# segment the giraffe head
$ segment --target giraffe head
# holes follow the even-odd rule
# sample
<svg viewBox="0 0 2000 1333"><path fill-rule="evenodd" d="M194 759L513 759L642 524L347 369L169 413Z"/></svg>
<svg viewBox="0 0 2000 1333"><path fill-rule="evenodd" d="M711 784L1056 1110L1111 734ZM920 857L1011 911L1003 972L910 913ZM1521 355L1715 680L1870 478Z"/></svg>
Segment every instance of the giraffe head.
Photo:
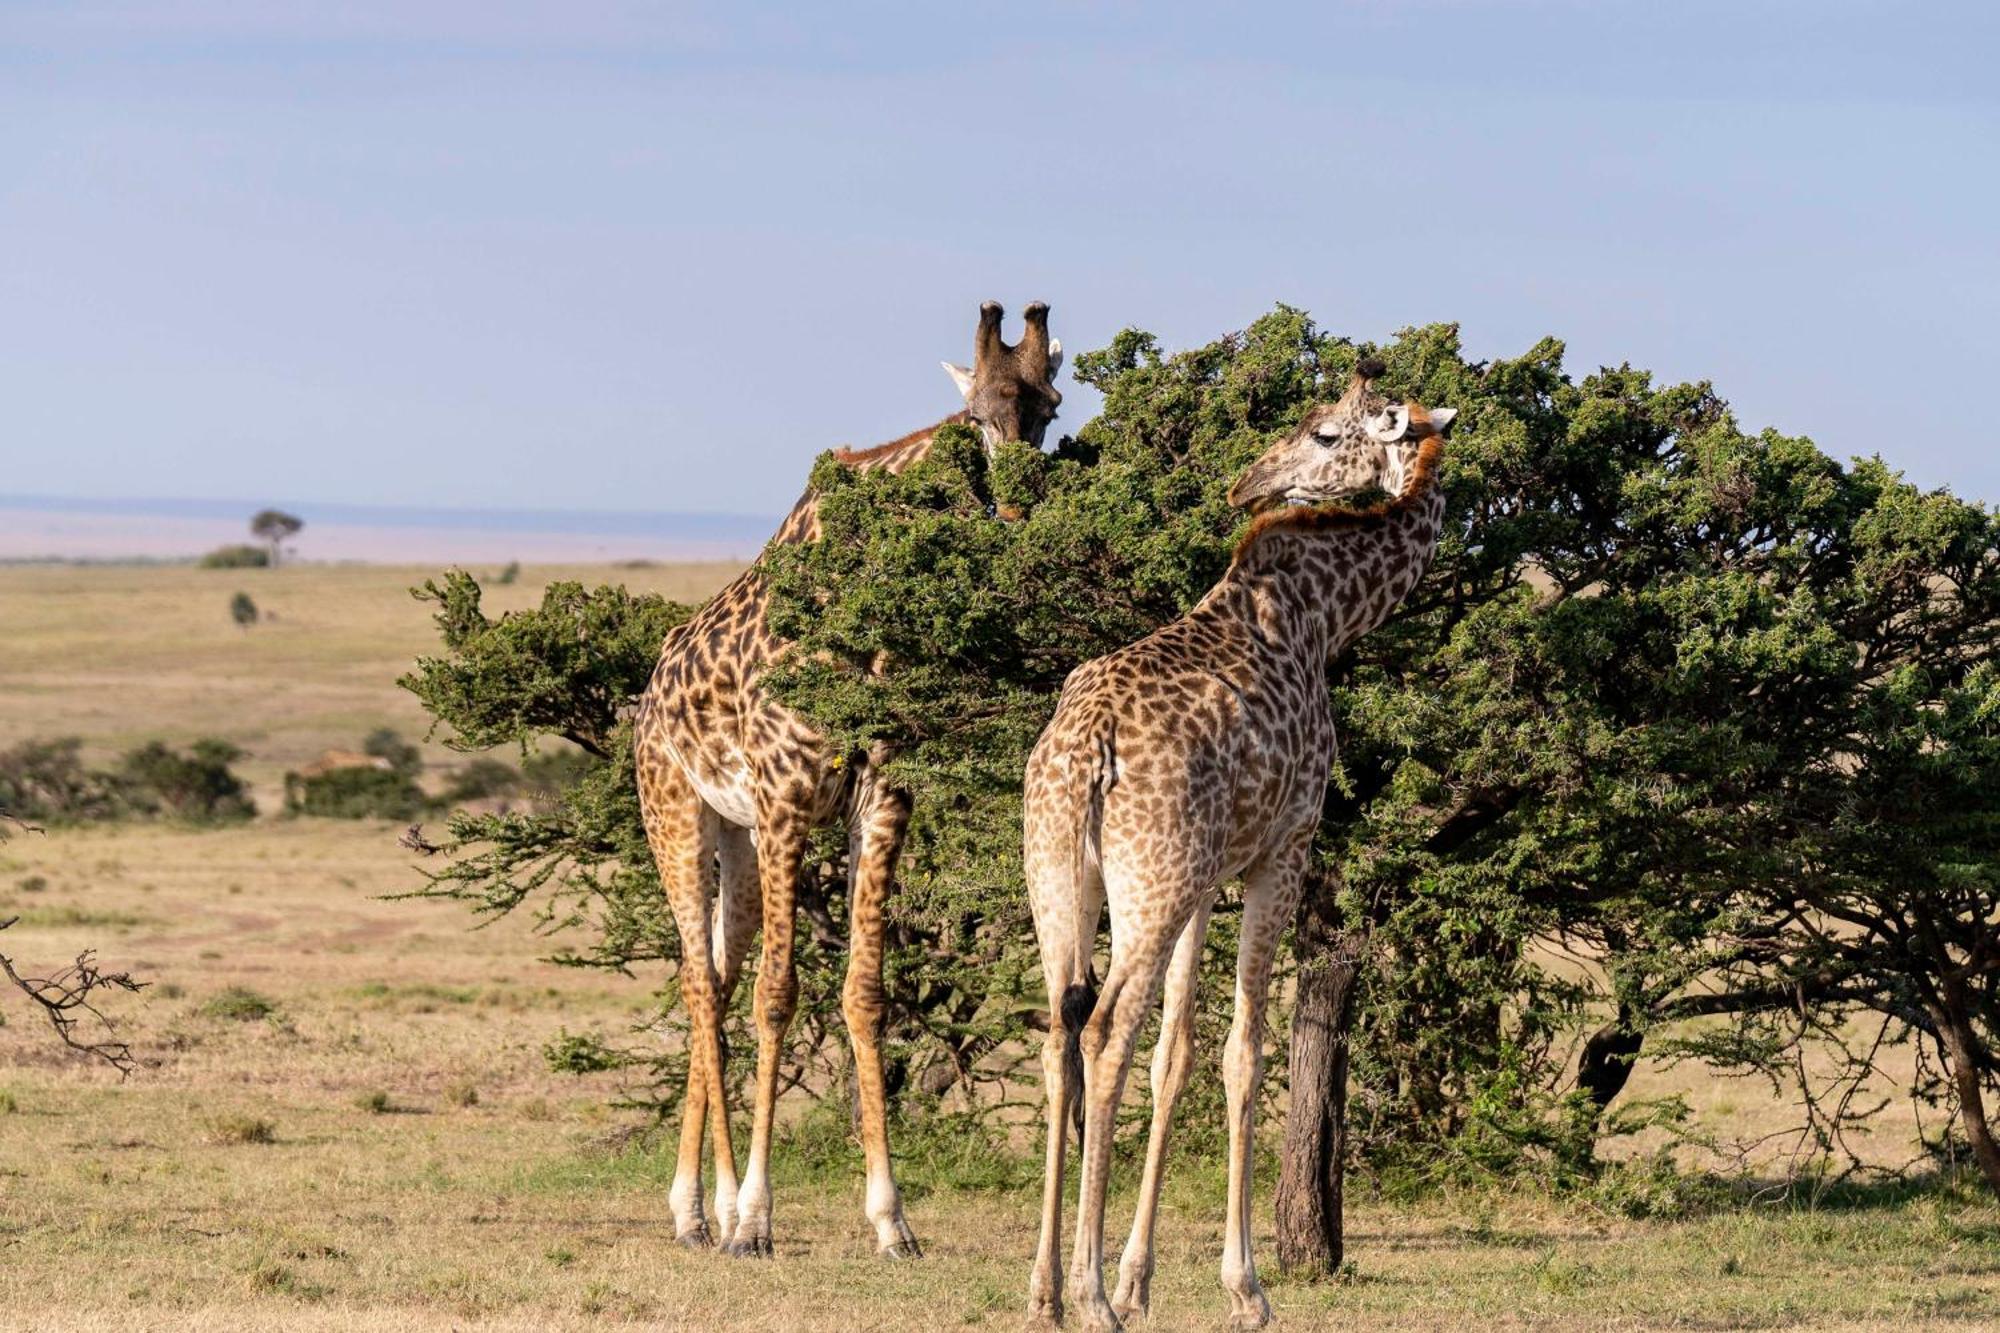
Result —
<svg viewBox="0 0 2000 1333"><path fill-rule="evenodd" d="M1380 360L1362 358L1345 393L1338 401L1311 408L1298 428L1262 454L1232 486L1228 499L1233 506L1256 511L1280 505L1311 505L1372 492L1400 495L1412 474L1424 439L1443 434L1457 412L1450 408L1425 409L1411 399L1395 403L1375 391L1371 382L1386 371Z"/></svg>
<svg viewBox="0 0 2000 1333"><path fill-rule="evenodd" d="M1063 397L1053 385L1064 359L1060 342L1049 337L1047 325L1048 307L1044 302L1031 303L1024 312L1025 330L1021 342L1010 347L1001 337L1002 306L988 300L981 307L973 368L969 369L946 362L944 366L965 399L971 419L981 431L989 452L1000 444L1017 439L1039 447Z"/></svg>

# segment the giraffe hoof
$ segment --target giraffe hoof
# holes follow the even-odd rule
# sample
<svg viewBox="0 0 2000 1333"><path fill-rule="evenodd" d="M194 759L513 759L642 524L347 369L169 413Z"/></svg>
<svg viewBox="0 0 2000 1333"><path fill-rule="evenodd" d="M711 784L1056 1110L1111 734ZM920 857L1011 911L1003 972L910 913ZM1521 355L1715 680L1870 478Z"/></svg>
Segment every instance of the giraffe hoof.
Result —
<svg viewBox="0 0 2000 1333"><path fill-rule="evenodd" d="M1122 1274L1112 1302L1113 1310L1122 1320L1148 1316L1150 1306L1150 1274L1144 1277Z"/></svg>
<svg viewBox="0 0 2000 1333"><path fill-rule="evenodd" d="M732 1240L723 1246L723 1252L730 1257L741 1258L770 1258L773 1252L771 1240L767 1237L759 1236L753 1238Z"/></svg>
<svg viewBox="0 0 2000 1333"><path fill-rule="evenodd" d="M685 1249L705 1251L712 1248L712 1239L705 1227L699 1227L676 1236L676 1244Z"/></svg>
<svg viewBox="0 0 2000 1333"><path fill-rule="evenodd" d="M1232 1315L1231 1326L1233 1333L1253 1333L1266 1327L1272 1321L1272 1311L1267 1301L1260 1292L1254 1301L1241 1303Z"/></svg>
<svg viewBox="0 0 2000 1333"><path fill-rule="evenodd" d="M922 1259L923 1251L916 1239L912 1237L883 1248L880 1252L882 1257L892 1260Z"/></svg>
<svg viewBox="0 0 2000 1333"><path fill-rule="evenodd" d="M1146 1318L1149 1313L1149 1300L1121 1298L1114 1299L1113 1306L1114 1313L1122 1320L1128 1321L1138 1318Z"/></svg>

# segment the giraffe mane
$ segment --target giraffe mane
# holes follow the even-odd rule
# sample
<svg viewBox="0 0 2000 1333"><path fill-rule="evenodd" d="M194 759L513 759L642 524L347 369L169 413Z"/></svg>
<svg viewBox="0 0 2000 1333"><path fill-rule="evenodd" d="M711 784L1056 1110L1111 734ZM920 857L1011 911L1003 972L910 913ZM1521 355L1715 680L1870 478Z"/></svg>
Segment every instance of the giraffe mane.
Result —
<svg viewBox="0 0 2000 1333"><path fill-rule="evenodd" d="M875 462L932 434L946 425L968 423L972 419L969 411L961 410L933 425L919 429L897 439L866 449L859 450L844 446L835 451L835 456L841 463L853 466Z"/></svg>
<svg viewBox="0 0 2000 1333"><path fill-rule="evenodd" d="M1414 507L1436 482L1444 445L1443 437L1433 432L1421 443L1411 475L1400 494L1368 507L1330 505L1272 509L1257 517L1239 541L1232 556L1232 564L1242 561L1261 537L1276 531L1311 533L1345 530L1376 525ZM1428 425L1428 415L1412 404L1411 423Z"/></svg>

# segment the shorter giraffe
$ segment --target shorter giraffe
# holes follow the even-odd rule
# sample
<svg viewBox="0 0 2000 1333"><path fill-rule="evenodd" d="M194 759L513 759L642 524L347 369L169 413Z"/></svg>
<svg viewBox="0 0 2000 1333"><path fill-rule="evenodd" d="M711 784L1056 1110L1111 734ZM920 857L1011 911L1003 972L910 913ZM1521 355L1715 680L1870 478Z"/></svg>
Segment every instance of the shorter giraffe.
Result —
<svg viewBox="0 0 2000 1333"><path fill-rule="evenodd" d="M1443 432L1455 413L1386 400L1370 386L1382 365L1364 360L1341 400L1312 410L1299 428L1260 457L1230 490L1232 504L1259 512L1222 579L1189 614L1137 643L1086 664L1071 675L1025 771L1024 861L1052 1013L1042 1059L1047 1090L1047 1154L1041 1238L1029 1288L1035 1314L1054 1323L1062 1314L1059 1250L1066 1126L1076 1096L1083 1100L1082 1180L1071 1277L1093 1333L1121 1328L1120 1315L1145 1311L1153 1263L1152 1234L1170 1116L1192 1066L1194 993L1206 924L1220 884L1241 874L1244 903L1233 1021L1223 1060L1230 1147L1222 1277L1238 1328L1260 1328L1271 1316L1251 1259L1250 1144L1272 956L1297 903L1336 748L1325 670L1329 659L1381 622L1419 580L1434 552L1445 503L1438 477ZM1167 1000L1152 1075L1154 1112L1141 1195L1114 1305L1105 1298L1102 1269L1105 1196L1113 1130L1139 1027L1166 982ZM1100 987L1092 963L1100 918L1109 905L1111 957ZM1370 509L1318 507L1321 502L1377 490L1394 497Z"/></svg>

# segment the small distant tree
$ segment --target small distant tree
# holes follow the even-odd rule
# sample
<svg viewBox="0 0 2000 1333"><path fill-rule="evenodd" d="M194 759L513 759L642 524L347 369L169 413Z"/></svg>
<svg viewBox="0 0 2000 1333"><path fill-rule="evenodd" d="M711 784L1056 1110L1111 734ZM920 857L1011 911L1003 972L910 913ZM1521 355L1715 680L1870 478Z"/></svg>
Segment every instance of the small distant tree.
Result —
<svg viewBox="0 0 2000 1333"><path fill-rule="evenodd" d="M517 561L510 561L496 576L495 582L500 585L511 585L517 581L521 572L521 564Z"/></svg>
<svg viewBox="0 0 2000 1333"><path fill-rule="evenodd" d="M260 613L256 604L247 592L238 591L231 600L230 613L233 621L241 629L246 630L258 621Z"/></svg>
<svg viewBox="0 0 2000 1333"><path fill-rule="evenodd" d="M282 544L297 534L304 526L303 520L291 514L275 509L265 509L254 515L250 521L250 531L269 547L269 565L276 568L281 562Z"/></svg>

